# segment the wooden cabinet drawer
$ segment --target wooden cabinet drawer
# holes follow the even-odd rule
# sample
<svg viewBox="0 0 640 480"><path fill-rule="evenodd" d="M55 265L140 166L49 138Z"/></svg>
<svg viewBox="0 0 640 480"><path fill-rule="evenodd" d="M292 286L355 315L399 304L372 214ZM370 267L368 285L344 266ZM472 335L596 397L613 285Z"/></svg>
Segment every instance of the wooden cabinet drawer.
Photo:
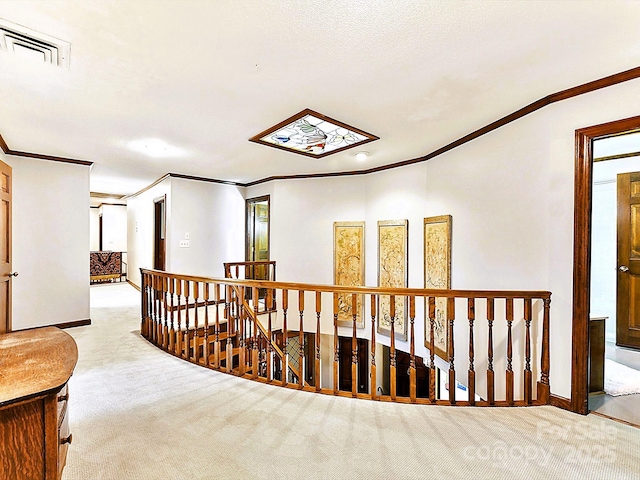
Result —
<svg viewBox="0 0 640 480"><path fill-rule="evenodd" d="M64 384L66 385L58 392L57 397L57 422L58 426L60 425L63 417L66 411L68 402L68 384Z"/></svg>
<svg viewBox="0 0 640 480"><path fill-rule="evenodd" d="M68 410L66 407L66 400L65 403L65 407L62 413L62 417L59 424L58 433L58 478L61 478L63 469L66 463L66 457L69 446L72 440L72 436L70 432Z"/></svg>

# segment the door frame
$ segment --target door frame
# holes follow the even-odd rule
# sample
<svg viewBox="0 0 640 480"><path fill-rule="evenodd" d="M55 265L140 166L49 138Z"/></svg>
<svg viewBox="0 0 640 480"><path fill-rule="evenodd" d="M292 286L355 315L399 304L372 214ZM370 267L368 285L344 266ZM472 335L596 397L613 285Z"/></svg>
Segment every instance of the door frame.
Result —
<svg viewBox="0 0 640 480"><path fill-rule="evenodd" d="M245 261L253 261L250 257L250 242L251 240L249 236L249 219L250 205L254 203L267 202L267 213L268 217L267 232L267 237L268 260L271 256L270 245L271 238L270 229L271 222L270 195L265 195L257 197L245 199Z"/></svg>
<svg viewBox="0 0 640 480"><path fill-rule="evenodd" d="M99 251L103 251L103 215L101 212L99 215Z"/></svg>
<svg viewBox="0 0 640 480"><path fill-rule="evenodd" d="M589 412L588 405L588 359L591 261L591 221L592 201L593 145L594 140L640 129L640 116L636 116L576 130L575 135L575 173L574 196L574 245L573 278L572 351L571 389L570 410L585 415Z"/></svg>
<svg viewBox="0 0 640 480"><path fill-rule="evenodd" d="M9 333L13 331L12 311L12 286L13 280L18 273L12 274L12 233L13 211L13 171L12 166L5 162L0 160L3 170L8 169L8 175L6 188L2 189L2 198L8 198L9 206L6 219L6 231L7 239L6 247L7 249L6 254L8 259L6 273L7 277L6 284L7 282L6 315L6 325L3 326L5 333Z"/></svg>
<svg viewBox="0 0 640 480"><path fill-rule="evenodd" d="M153 241L154 245L153 254L153 263L154 269L165 271L166 269L166 254L167 250L166 245L167 242L166 237L167 226L166 215L166 194L153 199L154 211L154 218ZM157 268L158 250L160 243L162 243L162 268ZM162 204L161 222L159 227L157 224L158 217L157 212L158 204ZM161 236L158 238L158 233Z"/></svg>

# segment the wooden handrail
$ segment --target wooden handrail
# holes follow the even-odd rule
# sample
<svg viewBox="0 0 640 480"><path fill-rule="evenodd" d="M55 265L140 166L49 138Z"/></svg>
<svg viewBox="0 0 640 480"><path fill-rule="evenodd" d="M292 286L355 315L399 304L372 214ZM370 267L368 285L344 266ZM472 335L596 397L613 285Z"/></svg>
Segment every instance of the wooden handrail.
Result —
<svg viewBox="0 0 640 480"><path fill-rule="evenodd" d="M448 290L325 285L180 275L157 270L142 269L142 335L156 346L196 364L260 381L326 394L411 403L480 406L515 406L549 404L550 399L549 368L550 291ZM416 302L424 302L425 348L427 355L424 359L416 354ZM293 352L282 351L276 340L278 334L295 345ZM449 382L448 394L439 391L438 370ZM376 364L376 357L381 355L379 344L386 345L388 361ZM370 298L370 330L366 324L364 314L367 294ZM390 390L379 393L381 366L389 383L382 383ZM468 341L468 348L459 348L454 339L462 334ZM467 388L467 398L459 394L456 387L460 382ZM330 312L323 311L323 295L332 308ZM349 337L339 337L340 329L348 327ZM260 320L259 315L267 315L267 325ZM292 372L293 384L287 380L288 372ZM326 321L333 321L331 335ZM237 262L252 266L259 262ZM325 336L333 337L330 347ZM288 318L288 314L297 315L300 319ZM486 375L476 373L486 367ZM332 349L332 358L326 354Z"/></svg>
<svg viewBox="0 0 640 480"><path fill-rule="evenodd" d="M165 271L149 269L140 269L141 273L147 273L167 277L179 277L184 280L196 282L205 282L239 286L246 286L269 289L329 292L405 296L422 296L446 298L491 298L550 299L552 293L548 291L512 290L448 290L413 288L399 288L356 286L348 286L321 284L310 284L289 282L258 280L242 280L230 278L218 278L169 273Z"/></svg>

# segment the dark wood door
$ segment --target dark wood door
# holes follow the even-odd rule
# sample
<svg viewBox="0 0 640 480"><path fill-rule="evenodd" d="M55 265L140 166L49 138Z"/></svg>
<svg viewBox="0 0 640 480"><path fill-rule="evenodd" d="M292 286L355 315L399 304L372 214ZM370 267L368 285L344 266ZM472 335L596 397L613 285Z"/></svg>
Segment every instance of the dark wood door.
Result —
<svg viewBox="0 0 640 480"><path fill-rule="evenodd" d="M305 380L309 385L316 386L315 363L315 352L316 334L312 333L304 333L304 364Z"/></svg>
<svg viewBox="0 0 640 480"><path fill-rule="evenodd" d="M154 199L154 269L161 270L166 270L166 223L165 196Z"/></svg>
<svg viewBox="0 0 640 480"><path fill-rule="evenodd" d="M617 263L618 267L617 282L616 345L640 349L640 172L619 174L617 180Z"/></svg>
<svg viewBox="0 0 640 480"><path fill-rule="evenodd" d="M352 391L352 337L339 337L339 389L345 391ZM357 338L357 345L358 352L357 357L358 362L357 369L357 385L358 393L368 393L369 387L368 344L368 340Z"/></svg>
<svg viewBox="0 0 640 480"><path fill-rule="evenodd" d="M396 395L402 397L410 397L410 373L411 357L409 353L396 350ZM428 398L429 394L429 379L430 371L425 365L421 357L415 356L416 380L416 396L420 398Z"/></svg>
<svg viewBox="0 0 640 480"><path fill-rule="evenodd" d="M11 232L12 215L11 213L12 177L12 170L10 166L0 161L0 334L11 331Z"/></svg>

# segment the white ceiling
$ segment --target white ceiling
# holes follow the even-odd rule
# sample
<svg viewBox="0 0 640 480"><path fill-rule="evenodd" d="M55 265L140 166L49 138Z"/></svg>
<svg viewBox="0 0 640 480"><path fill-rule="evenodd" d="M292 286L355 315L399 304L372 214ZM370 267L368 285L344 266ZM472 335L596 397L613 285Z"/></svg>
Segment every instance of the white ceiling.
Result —
<svg viewBox="0 0 640 480"><path fill-rule="evenodd" d="M0 0L0 17L71 43L70 70L38 63L0 50L0 133L12 150L92 161L91 191L130 194L169 172L243 182L279 175L358 170L420 157L546 95L640 65L640 1L547 1L303 0L47 1ZM251 143L248 139L307 107L381 137L363 148L371 154L365 163L357 162L354 148L319 160ZM157 137L186 154L156 160L125 148L129 141Z"/></svg>

